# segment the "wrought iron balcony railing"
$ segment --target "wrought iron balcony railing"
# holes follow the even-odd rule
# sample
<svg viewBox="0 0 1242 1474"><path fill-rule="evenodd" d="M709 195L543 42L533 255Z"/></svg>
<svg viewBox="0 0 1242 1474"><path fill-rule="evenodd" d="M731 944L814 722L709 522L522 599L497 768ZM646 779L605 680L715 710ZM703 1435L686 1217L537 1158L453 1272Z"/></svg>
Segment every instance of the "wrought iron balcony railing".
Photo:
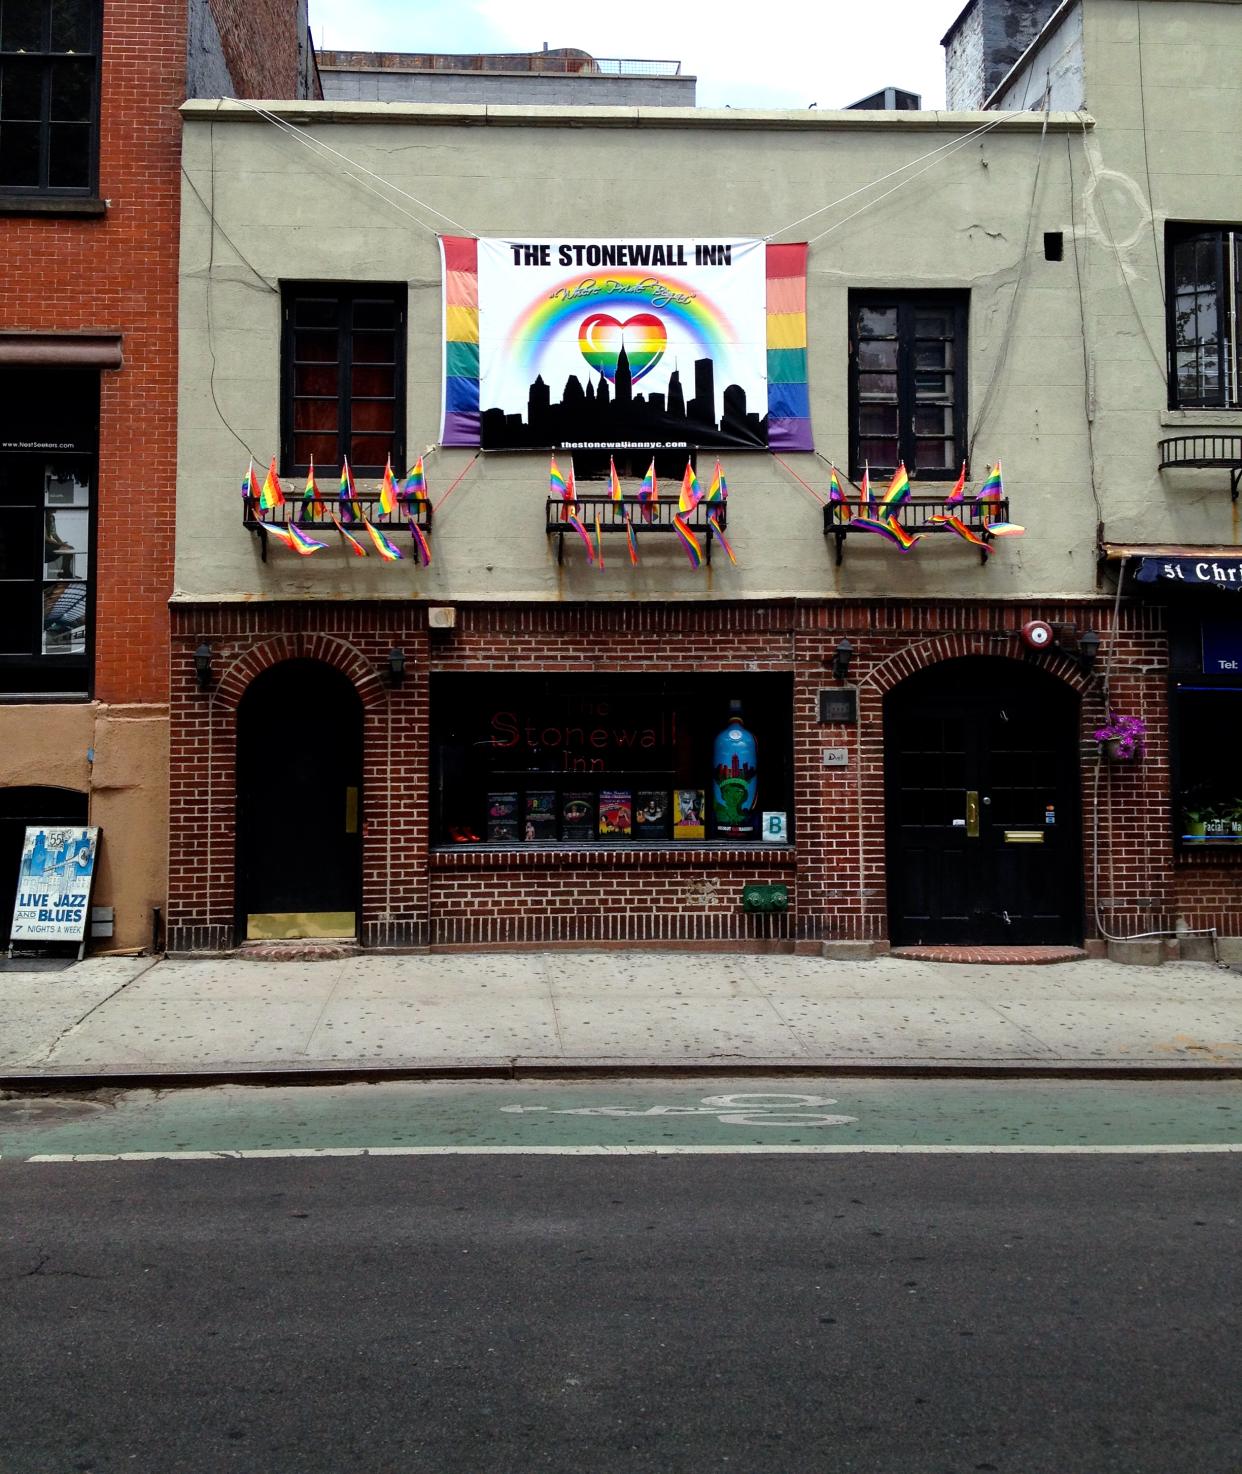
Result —
<svg viewBox="0 0 1242 1474"><path fill-rule="evenodd" d="M1230 471L1231 498L1237 502L1242 481L1242 436L1218 435L1196 435L1168 438L1158 442L1160 470L1175 468L1224 468Z"/></svg>
<svg viewBox="0 0 1242 1474"><path fill-rule="evenodd" d="M432 530L433 510L431 502L402 498L392 513L382 511L378 494L362 494L344 504L336 495L324 495L321 500L323 512L317 516L301 496L289 497L280 507L261 509L257 497L243 497L243 525L260 539L262 561L266 562L269 535L263 524L283 528L292 523L312 534L331 533L337 531L333 516L339 518L346 531L356 535L364 532L363 517L384 534L408 534L411 521L428 537ZM345 519L347 507L352 520Z"/></svg>
<svg viewBox="0 0 1242 1474"><path fill-rule="evenodd" d="M584 496L580 494L576 497L576 511L554 496L546 499L546 533L557 538L557 563L563 563L565 533L576 535L567 517L571 513L578 518L593 538L597 516L602 535L625 535L627 514L639 545L651 534L675 534L673 517L676 513L691 531L704 539L704 561L710 566L715 532L709 517L714 517L721 532L727 528L727 502L699 502L691 512L679 514L677 501L673 499L650 503L629 494L617 502L608 496Z"/></svg>
<svg viewBox="0 0 1242 1474"><path fill-rule="evenodd" d="M984 503L969 501L952 504L943 499L916 498L900 503L893 513L895 521L904 532L919 536L938 534L961 536L949 523L930 520L935 516L953 514L966 529L981 540L979 551L981 564L987 563L993 538L987 529L987 522L1006 523L1009 517L1008 498ZM829 503L824 506L824 535L835 538L835 561L838 566L842 563L846 541L852 530L856 535L875 536L874 532L851 526L854 518L859 515L857 507L841 503ZM878 507L871 515L877 521L887 514Z"/></svg>

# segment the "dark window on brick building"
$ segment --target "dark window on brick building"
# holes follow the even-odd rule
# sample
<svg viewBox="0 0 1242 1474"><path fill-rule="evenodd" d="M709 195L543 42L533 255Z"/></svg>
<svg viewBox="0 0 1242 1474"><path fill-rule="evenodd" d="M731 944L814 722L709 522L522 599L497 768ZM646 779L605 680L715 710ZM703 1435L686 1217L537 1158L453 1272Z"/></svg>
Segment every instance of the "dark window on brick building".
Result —
<svg viewBox="0 0 1242 1474"><path fill-rule="evenodd" d="M89 691L92 636L95 483L98 416L98 372L6 369L0 371L0 696L86 696Z"/></svg>
<svg viewBox="0 0 1242 1474"><path fill-rule="evenodd" d="M849 300L851 474L857 478L867 464L873 474L890 472L902 461L913 479L954 479L965 456L967 296L959 293L883 293L853 292Z"/></svg>
<svg viewBox="0 0 1242 1474"><path fill-rule="evenodd" d="M97 172L101 11L100 0L0 0L0 194L34 193L88 195L94 191Z"/></svg>
<svg viewBox="0 0 1242 1474"><path fill-rule="evenodd" d="M405 421L406 291L405 286L368 284L355 285L288 283L283 288L282 383L282 470L290 475L305 472L313 455L317 468L338 467L345 456L358 474L381 475L389 455L399 474L405 460Z"/></svg>
<svg viewBox="0 0 1242 1474"><path fill-rule="evenodd" d="M1242 297L1242 226L1213 227L1169 225L1167 238L1169 391L1171 408L1242 408L1242 389L1239 384L1239 359L1242 354L1240 308Z"/></svg>

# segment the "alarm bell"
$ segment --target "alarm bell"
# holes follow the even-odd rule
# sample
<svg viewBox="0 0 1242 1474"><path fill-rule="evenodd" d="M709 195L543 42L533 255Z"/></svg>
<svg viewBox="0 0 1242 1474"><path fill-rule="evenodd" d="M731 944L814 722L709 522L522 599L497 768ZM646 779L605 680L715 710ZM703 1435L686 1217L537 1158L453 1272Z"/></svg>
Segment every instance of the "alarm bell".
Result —
<svg viewBox="0 0 1242 1474"><path fill-rule="evenodd" d="M1044 651L1050 648L1054 641L1054 632L1052 627L1048 622L1041 620L1033 620L1024 624L1019 632L1021 638L1028 648L1038 651Z"/></svg>

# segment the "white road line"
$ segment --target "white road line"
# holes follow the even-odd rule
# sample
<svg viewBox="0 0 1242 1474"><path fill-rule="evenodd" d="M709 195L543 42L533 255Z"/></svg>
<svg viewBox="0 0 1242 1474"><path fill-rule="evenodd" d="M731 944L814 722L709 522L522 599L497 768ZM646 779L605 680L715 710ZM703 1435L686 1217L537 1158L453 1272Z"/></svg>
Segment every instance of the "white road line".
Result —
<svg viewBox="0 0 1242 1474"><path fill-rule="evenodd" d="M25 1157L10 1156L0 1159L35 1164L90 1163L133 1161L192 1161L340 1157L496 1155L588 1155L611 1156L756 1154L771 1155L808 1154L1006 1155L1179 1154L1242 1152L1242 1142L1213 1144L1034 1145L858 1144L721 1145L679 1145L655 1144L416 1146L291 1148L62 1154L38 1154Z"/></svg>

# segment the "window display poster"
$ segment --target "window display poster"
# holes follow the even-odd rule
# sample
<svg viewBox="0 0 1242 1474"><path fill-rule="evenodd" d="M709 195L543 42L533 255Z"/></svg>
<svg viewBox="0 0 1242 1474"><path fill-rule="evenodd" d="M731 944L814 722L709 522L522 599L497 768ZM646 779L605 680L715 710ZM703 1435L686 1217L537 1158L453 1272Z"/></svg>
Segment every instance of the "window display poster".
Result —
<svg viewBox="0 0 1242 1474"><path fill-rule="evenodd" d="M524 835L525 841L556 840L556 792L552 790L529 790L526 795L526 817Z"/></svg>
<svg viewBox="0 0 1242 1474"><path fill-rule="evenodd" d="M630 790L605 789L600 791L599 802L599 832L601 837L623 836L628 838L632 831L632 796Z"/></svg>
<svg viewBox="0 0 1242 1474"><path fill-rule="evenodd" d="M596 804L594 791L565 791L562 797L562 839L573 841L590 841L596 838Z"/></svg>
<svg viewBox="0 0 1242 1474"><path fill-rule="evenodd" d="M506 840L517 840L519 836L518 794L514 792L490 792L487 797L487 828L489 841Z"/></svg>
<svg viewBox="0 0 1242 1474"><path fill-rule="evenodd" d="M636 836L654 839L664 839L668 837L669 795L668 791L638 790L635 795L634 830Z"/></svg>
<svg viewBox="0 0 1242 1474"><path fill-rule="evenodd" d="M703 839L705 835L705 794L703 789L680 789L675 791L674 800L674 826L673 833L675 839Z"/></svg>
<svg viewBox="0 0 1242 1474"><path fill-rule="evenodd" d="M38 825L26 828L11 933L12 940L79 943L84 940L100 830L96 827L60 828Z"/></svg>

